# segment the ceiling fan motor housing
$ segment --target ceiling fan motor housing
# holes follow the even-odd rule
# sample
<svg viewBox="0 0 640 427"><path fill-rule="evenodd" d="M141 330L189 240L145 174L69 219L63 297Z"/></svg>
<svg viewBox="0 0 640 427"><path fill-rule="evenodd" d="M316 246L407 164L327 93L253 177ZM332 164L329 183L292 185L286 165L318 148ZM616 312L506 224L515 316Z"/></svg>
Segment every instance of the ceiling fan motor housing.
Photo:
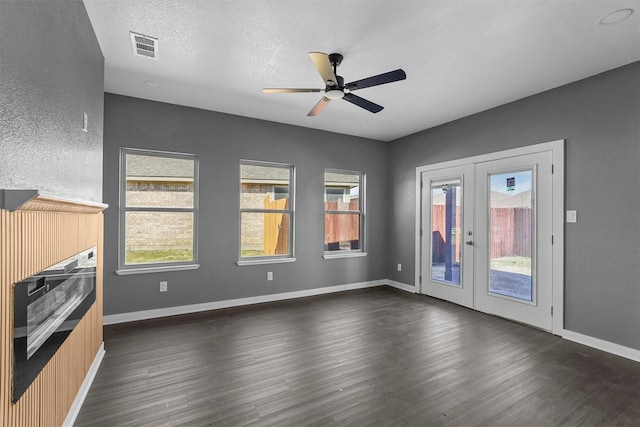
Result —
<svg viewBox="0 0 640 427"><path fill-rule="evenodd" d="M344 89L344 78L341 76L336 76L337 80L336 85L332 85L328 84L325 89L325 96L330 99L334 100L335 99L339 99L343 98L345 94Z"/></svg>
<svg viewBox="0 0 640 427"><path fill-rule="evenodd" d="M341 63L343 59L343 55L342 55L338 53L332 53L328 55L330 63L335 67L340 66Z"/></svg>

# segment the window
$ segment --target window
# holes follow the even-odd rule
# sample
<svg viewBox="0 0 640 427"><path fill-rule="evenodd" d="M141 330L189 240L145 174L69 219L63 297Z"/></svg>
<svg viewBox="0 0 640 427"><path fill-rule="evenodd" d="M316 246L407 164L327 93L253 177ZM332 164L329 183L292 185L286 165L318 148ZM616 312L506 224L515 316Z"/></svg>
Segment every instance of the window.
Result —
<svg viewBox="0 0 640 427"><path fill-rule="evenodd" d="M240 244L239 265L270 262L287 262L296 261L293 257L294 167L290 165L242 160L240 164L240 181L241 185L240 206Z"/></svg>
<svg viewBox="0 0 640 427"><path fill-rule="evenodd" d="M363 244L364 216L364 189L363 174L359 172L326 169L324 176L324 244L325 258L360 255L364 255Z"/></svg>
<svg viewBox="0 0 640 427"><path fill-rule="evenodd" d="M196 155L122 148L121 152L120 213L119 275L168 270L197 268L197 231L198 191L198 159Z"/></svg>

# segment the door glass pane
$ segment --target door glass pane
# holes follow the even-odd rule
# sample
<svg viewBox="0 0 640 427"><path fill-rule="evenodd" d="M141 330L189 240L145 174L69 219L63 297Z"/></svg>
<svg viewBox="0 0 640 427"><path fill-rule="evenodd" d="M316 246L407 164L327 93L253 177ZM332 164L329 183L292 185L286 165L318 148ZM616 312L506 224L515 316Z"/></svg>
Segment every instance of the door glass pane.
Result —
<svg viewBox="0 0 640 427"><path fill-rule="evenodd" d="M532 275L532 246L533 224L532 193L533 170L528 170L514 172L493 174L489 174L490 195L489 212L489 261L490 265L489 284L489 292L495 294L511 297L532 302L534 294Z"/></svg>
<svg viewBox="0 0 640 427"><path fill-rule="evenodd" d="M431 259L431 279L448 283L460 287L461 243L462 231L461 213L462 185L460 178L431 182L431 216L432 220Z"/></svg>

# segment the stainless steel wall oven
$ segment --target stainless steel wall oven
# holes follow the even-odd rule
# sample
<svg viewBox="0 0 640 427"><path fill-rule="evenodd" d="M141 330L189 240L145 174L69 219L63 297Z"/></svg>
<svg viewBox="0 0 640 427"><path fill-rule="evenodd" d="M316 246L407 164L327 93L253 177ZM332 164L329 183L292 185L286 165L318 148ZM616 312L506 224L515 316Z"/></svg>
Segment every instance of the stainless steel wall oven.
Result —
<svg viewBox="0 0 640 427"><path fill-rule="evenodd" d="M96 246L77 254L15 284L13 289L14 301L14 337L13 403L17 402L96 300Z"/></svg>

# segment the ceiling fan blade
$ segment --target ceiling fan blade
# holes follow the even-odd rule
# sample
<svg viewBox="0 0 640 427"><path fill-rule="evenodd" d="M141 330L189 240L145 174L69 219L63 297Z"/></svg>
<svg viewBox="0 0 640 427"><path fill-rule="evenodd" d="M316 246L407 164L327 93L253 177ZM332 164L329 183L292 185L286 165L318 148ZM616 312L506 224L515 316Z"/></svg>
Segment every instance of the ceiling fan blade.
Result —
<svg viewBox="0 0 640 427"><path fill-rule="evenodd" d="M365 99L351 93L349 93L344 95L343 99L351 103L367 110L373 113L377 113L381 111L384 107L381 106Z"/></svg>
<svg viewBox="0 0 640 427"><path fill-rule="evenodd" d="M319 115L322 110L326 107L331 100L326 97L324 97L320 99L320 100L310 111L307 115L310 116L315 116Z"/></svg>
<svg viewBox="0 0 640 427"><path fill-rule="evenodd" d="M322 92L325 90L321 89L316 89L294 88L265 88L261 90L264 91L262 92L268 94L275 93L315 93Z"/></svg>
<svg viewBox="0 0 640 427"><path fill-rule="evenodd" d="M351 91L383 84L389 83L406 79L406 73L402 69L398 69L393 71L381 74L346 84L344 88L351 90Z"/></svg>
<svg viewBox="0 0 640 427"><path fill-rule="evenodd" d="M331 63L327 54L320 52L310 52L309 55L316 68L323 80L327 86L335 86L337 83L337 78L332 67Z"/></svg>

